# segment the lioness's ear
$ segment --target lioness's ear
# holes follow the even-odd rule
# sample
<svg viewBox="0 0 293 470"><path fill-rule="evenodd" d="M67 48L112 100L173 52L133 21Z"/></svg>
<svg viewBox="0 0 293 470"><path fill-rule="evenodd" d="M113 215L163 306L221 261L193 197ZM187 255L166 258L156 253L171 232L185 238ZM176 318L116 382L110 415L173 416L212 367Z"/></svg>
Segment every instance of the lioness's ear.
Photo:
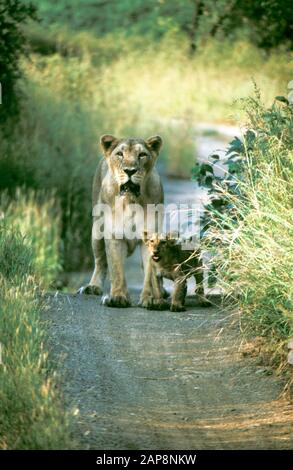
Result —
<svg viewBox="0 0 293 470"><path fill-rule="evenodd" d="M146 142L147 146L154 152L157 154L159 153L162 146L163 142L161 137L157 135L158 136L153 136L147 139Z"/></svg>
<svg viewBox="0 0 293 470"><path fill-rule="evenodd" d="M110 149L115 147L116 146L114 145L118 143L118 139L115 137L111 135L102 135L100 139L100 143L102 147L104 153L107 154Z"/></svg>

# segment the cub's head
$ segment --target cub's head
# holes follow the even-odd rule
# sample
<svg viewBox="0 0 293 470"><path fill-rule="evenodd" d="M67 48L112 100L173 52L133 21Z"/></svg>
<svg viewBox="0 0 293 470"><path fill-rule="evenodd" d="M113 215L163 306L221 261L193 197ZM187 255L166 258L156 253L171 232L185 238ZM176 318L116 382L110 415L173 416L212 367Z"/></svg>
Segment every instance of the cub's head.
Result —
<svg viewBox="0 0 293 470"><path fill-rule="evenodd" d="M104 156L107 160L109 168L119 186L120 195L129 196L136 198L141 194L142 184L147 175L153 167L162 145L162 140L160 136L153 136L146 140L137 138L119 139L111 135L103 135L100 140Z"/></svg>
<svg viewBox="0 0 293 470"><path fill-rule="evenodd" d="M143 235L143 240L150 252L153 261L158 263L160 262L164 263L167 262L171 255L174 254L174 249L178 242L178 238L177 234L161 234L155 233L150 235L146 230Z"/></svg>

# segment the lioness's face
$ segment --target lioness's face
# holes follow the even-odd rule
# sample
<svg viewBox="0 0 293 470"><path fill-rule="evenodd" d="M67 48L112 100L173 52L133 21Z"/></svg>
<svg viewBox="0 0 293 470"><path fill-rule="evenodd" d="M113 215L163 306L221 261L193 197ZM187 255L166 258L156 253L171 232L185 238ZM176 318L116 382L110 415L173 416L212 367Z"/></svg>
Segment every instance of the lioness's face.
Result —
<svg viewBox="0 0 293 470"><path fill-rule="evenodd" d="M105 157L106 157L111 171L120 188L120 195L125 196L130 195L135 198L141 194L142 184L146 176L153 166L160 150L162 143L162 139L158 136L152 137L146 140L130 138L128 139L118 139L110 135L106 135L101 137L101 143Z"/></svg>
<svg viewBox="0 0 293 470"><path fill-rule="evenodd" d="M149 235L146 231L144 234L144 242L148 248L150 252L153 261L158 262L163 261L168 259L170 252L172 252L177 242L177 238L173 238L172 236L161 234L156 233Z"/></svg>

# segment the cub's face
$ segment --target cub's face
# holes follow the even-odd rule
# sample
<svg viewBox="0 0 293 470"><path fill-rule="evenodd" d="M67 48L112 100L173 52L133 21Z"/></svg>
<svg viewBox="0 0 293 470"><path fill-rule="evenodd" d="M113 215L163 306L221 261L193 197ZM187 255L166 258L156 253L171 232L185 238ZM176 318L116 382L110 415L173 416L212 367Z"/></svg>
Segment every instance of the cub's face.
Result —
<svg viewBox="0 0 293 470"><path fill-rule="evenodd" d="M172 236L161 234L157 234L157 233L150 235L146 232L144 232L144 237L143 239L150 252L152 260L157 263L161 262L163 263L167 261L171 254L174 250L174 246L177 244L178 240L177 238L172 238Z"/></svg>
<svg viewBox="0 0 293 470"><path fill-rule="evenodd" d="M157 135L146 140L130 138L128 139L118 139L110 135L105 135L101 137L101 143L104 155L108 162L109 167L115 179L118 184L121 196L132 196L132 198L140 197L143 181L152 168L159 153L162 143L162 139Z"/></svg>

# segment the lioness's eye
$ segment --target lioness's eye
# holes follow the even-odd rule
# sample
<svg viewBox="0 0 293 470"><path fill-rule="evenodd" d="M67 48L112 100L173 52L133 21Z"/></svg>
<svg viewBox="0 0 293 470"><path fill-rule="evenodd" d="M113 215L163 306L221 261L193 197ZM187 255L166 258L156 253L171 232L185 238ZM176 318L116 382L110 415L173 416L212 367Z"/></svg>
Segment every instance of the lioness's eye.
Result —
<svg viewBox="0 0 293 470"><path fill-rule="evenodd" d="M143 158L147 156L147 153L143 152L141 152L138 156L139 158Z"/></svg>
<svg viewBox="0 0 293 470"><path fill-rule="evenodd" d="M122 157L123 156L123 152L122 151L118 151L116 154L117 156Z"/></svg>

